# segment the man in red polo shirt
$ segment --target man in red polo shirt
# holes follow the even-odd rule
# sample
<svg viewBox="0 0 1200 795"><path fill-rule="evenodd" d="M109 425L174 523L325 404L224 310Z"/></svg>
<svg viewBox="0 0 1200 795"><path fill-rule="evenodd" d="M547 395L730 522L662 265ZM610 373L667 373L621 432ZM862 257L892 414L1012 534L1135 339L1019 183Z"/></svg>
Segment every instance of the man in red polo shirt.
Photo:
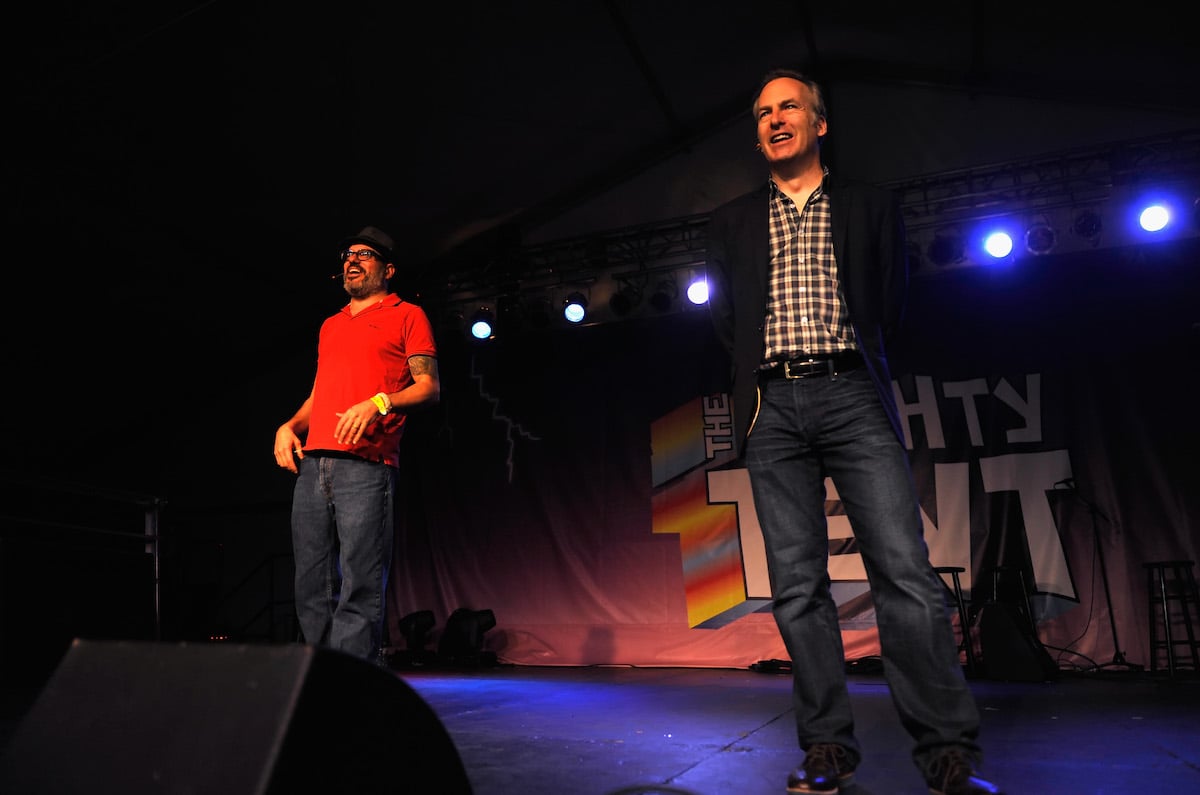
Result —
<svg viewBox="0 0 1200 795"><path fill-rule="evenodd" d="M440 395L436 345L427 313L388 290L395 268L392 237L374 227L367 227L340 244L343 285L351 301L323 323L319 333L317 368L312 391L294 415L275 432L274 455L278 466L298 474L293 494L291 525L295 572L295 606L305 642L333 648L380 664L385 598L393 546L395 489L401 437L408 412L438 402Z"/></svg>

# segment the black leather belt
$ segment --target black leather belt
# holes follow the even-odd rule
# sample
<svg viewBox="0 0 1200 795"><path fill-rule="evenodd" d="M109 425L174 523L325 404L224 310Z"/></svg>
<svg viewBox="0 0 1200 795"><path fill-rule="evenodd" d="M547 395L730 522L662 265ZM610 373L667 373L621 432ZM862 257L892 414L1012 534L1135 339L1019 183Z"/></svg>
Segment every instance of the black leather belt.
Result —
<svg viewBox="0 0 1200 795"><path fill-rule="evenodd" d="M799 379L817 376L830 377L854 369L863 365L862 357L858 352L846 350L835 354L819 354L804 356L781 362L768 369L760 371L759 379Z"/></svg>

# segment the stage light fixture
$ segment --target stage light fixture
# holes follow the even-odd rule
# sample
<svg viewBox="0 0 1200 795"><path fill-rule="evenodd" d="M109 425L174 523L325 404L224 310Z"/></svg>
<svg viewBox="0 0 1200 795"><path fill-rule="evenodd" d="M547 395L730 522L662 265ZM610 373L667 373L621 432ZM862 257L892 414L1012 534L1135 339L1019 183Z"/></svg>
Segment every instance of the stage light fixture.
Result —
<svg viewBox="0 0 1200 795"><path fill-rule="evenodd" d="M585 318L587 313L588 299L580 292L576 291L571 293L564 299L563 306L563 315L568 322L575 324L582 322Z"/></svg>
<svg viewBox="0 0 1200 795"><path fill-rule="evenodd" d="M686 294L690 302L694 305L704 305L708 300L709 295L707 281L702 275L693 279L688 286L686 290Z"/></svg>
<svg viewBox="0 0 1200 795"><path fill-rule="evenodd" d="M439 642L438 656L441 661L448 664L476 667L495 664L496 659L494 653L483 650L484 634L496 626L496 620L492 609L476 610L468 608L458 608L449 616Z"/></svg>
<svg viewBox="0 0 1200 795"><path fill-rule="evenodd" d="M961 233L953 229L946 229L936 232L933 239L929 245L927 253L931 261L939 267L946 267L961 262L964 258L964 243Z"/></svg>
<svg viewBox="0 0 1200 795"><path fill-rule="evenodd" d="M625 282L611 297L609 301L609 306L614 315L618 317L625 317L641 302L641 291L634 285Z"/></svg>
<svg viewBox="0 0 1200 795"><path fill-rule="evenodd" d="M1091 209L1085 209L1076 214L1072 223L1072 232L1077 236L1089 242L1097 241L1102 231L1103 223L1100 214Z"/></svg>
<svg viewBox="0 0 1200 795"><path fill-rule="evenodd" d="M1035 255L1044 255L1049 253L1055 248L1057 235L1054 229L1046 223L1035 223L1025 231L1025 244L1028 252Z"/></svg>
<svg viewBox="0 0 1200 795"><path fill-rule="evenodd" d="M1169 210L1165 204L1159 203L1153 203L1144 208L1139 215L1139 225L1144 231L1153 232L1157 232L1161 231L1167 227L1171 219Z"/></svg>
<svg viewBox="0 0 1200 795"><path fill-rule="evenodd" d="M650 305L657 311L661 313L668 311L678 296L678 286L672 278L659 281L649 299Z"/></svg>
<svg viewBox="0 0 1200 795"><path fill-rule="evenodd" d="M433 662L437 656L434 652L426 649L430 633L436 622L432 610L422 610L410 613L401 618L398 623L399 630L405 640L405 648L391 657L390 664L396 667L418 666Z"/></svg>
<svg viewBox="0 0 1200 795"><path fill-rule="evenodd" d="M482 305L474 314L471 319L470 332L473 337L478 340L489 340L494 337L495 327L495 318L491 308Z"/></svg>
<svg viewBox="0 0 1200 795"><path fill-rule="evenodd" d="M1013 244L1012 237L1006 231L998 230L989 233L985 238L984 243L984 249L988 255L995 259L1002 259L1008 257L1011 253L1013 249Z"/></svg>

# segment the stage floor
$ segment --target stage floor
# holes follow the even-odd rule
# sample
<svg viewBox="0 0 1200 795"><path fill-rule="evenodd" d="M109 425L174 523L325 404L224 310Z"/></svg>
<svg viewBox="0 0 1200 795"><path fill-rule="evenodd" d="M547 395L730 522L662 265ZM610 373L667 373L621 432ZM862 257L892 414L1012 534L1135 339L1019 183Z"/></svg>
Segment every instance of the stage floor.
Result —
<svg viewBox="0 0 1200 795"><path fill-rule="evenodd" d="M470 672L401 671L400 676L434 710L453 739L476 795L662 795L777 795L785 791L786 774L800 759L789 700L790 678L787 674L724 669L584 668L495 668ZM1200 792L1200 680L1154 676L1122 670L1062 675L1056 681L1037 683L969 680L983 715L984 773L1011 795L1070 795L1147 792ZM910 758L910 742L894 712L886 684L880 675L850 674L850 685L864 758L848 795L921 795L927 792Z"/></svg>
<svg viewBox="0 0 1200 795"><path fill-rule="evenodd" d="M790 707L788 674L740 669L594 667L517 667L500 665L464 669L404 668L385 672L403 682L411 706L424 701L451 739L474 795L780 795L788 772L800 759ZM1200 792L1200 679L1189 672L1174 680L1143 672L1103 669L1086 673L1065 672L1049 682L1014 682L969 678L983 716L984 773L1012 795L1089 795L1146 792ZM842 790L847 795L923 795L927 792L910 758L911 745L894 712L887 687L877 668L852 666L849 681L864 758L853 786ZM398 793L439 793L436 785L409 786L405 782L438 780L434 762L426 771L400 750L392 761ZM10 714L0 724L0 753L22 724L22 715ZM339 726L321 724L327 739L337 736ZM181 721L167 714L153 716L157 721Z"/></svg>

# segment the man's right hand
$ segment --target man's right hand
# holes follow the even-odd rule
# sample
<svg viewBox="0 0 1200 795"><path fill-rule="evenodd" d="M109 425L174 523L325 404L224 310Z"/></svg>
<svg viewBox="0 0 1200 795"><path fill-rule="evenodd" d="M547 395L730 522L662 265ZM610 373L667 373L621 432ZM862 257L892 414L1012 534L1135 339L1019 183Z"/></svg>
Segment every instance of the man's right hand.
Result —
<svg viewBox="0 0 1200 795"><path fill-rule="evenodd" d="M275 436L274 453L277 465L294 473L298 473L297 461L303 459L302 443L289 426L285 424L278 429Z"/></svg>

